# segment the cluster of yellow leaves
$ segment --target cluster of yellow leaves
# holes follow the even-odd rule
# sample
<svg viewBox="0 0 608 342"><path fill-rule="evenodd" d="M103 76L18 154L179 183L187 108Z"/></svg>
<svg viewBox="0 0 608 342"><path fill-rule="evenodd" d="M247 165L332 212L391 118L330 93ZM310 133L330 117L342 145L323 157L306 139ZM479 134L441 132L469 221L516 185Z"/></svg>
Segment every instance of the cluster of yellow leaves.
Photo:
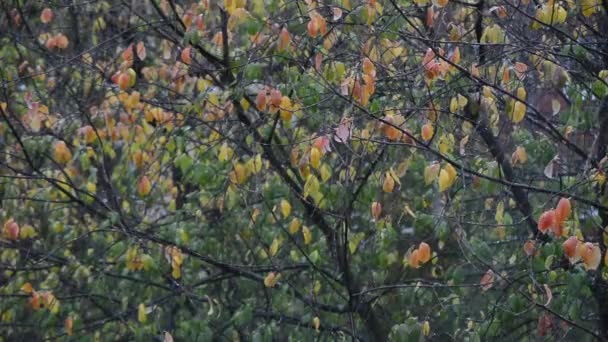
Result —
<svg viewBox="0 0 608 342"><path fill-rule="evenodd" d="M185 257L179 248L175 246L167 246L164 250L164 255L166 260L170 263L172 270L172 277L175 279L181 279L181 266Z"/></svg>
<svg viewBox="0 0 608 342"><path fill-rule="evenodd" d="M537 9L535 17L537 21L533 22L532 27L535 29L542 27L541 23L546 25L561 24L565 22L567 17L567 13L565 9L559 4L555 4L554 0L549 0L547 4L542 5L541 7Z"/></svg>
<svg viewBox="0 0 608 342"><path fill-rule="evenodd" d="M448 164L444 167L442 169L438 163L432 163L425 168L424 173L424 177L426 185L433 183L436 179L439 186L440 193L450 188L455 182L457 178L457 173L455 168L450 164Z"/></svg>
<svg viewBox="0 0 608 342"><path fill-rule="evenodd" d="M248 180L250 176L254 174L258 174L263 168L263 163L262 159L261 154L258 154L252 158L248 159L246 163L238 162L233 162L233 170L229 174L229 179L233 185L239 184L244 184ZM222 152L222 148L220 148L220 152L219 159L223 161L228 159L232 154L232 149L226 146Z"/></svg>
<svg viewBox="0 0 608 342"><path fill-rule="evenodd" d="M129 271L137 271L142 270L146 266L145 259L149 259L149 256L141 253L140 249L137 247L131 247L127 250L126 257L126 266Z"/></svg>

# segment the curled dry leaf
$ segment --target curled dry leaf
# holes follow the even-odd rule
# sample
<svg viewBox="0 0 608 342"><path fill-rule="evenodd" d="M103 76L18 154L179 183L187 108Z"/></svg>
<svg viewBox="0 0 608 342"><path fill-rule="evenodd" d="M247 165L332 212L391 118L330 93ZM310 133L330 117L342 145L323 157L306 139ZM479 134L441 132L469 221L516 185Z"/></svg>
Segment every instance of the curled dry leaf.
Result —
<svg viewBox="0 0 608 342"><path fill-rule="evenodd" d="M553 297L552 292L548 284L544 284L543 286L547 297L547 302L546 300L545 306L548 306L551 302Z"/></svg>

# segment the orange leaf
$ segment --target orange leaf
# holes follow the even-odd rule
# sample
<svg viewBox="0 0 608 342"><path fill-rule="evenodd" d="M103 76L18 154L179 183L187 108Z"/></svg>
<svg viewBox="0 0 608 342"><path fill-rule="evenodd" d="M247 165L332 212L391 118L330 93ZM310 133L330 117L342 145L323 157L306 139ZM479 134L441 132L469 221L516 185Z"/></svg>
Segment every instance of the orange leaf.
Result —
<svg viewBox="0 0 608 342"><path fill-rule="evenodd" d="M277 47L279 51L283 51L287 49L289 45L290 40L290 36L289 33L286 28L283 28L280 33L279 36Z"/></svg>
<svg viewBox="0 0 608 342"><path fill-rule="evenodd" d="M139 42L136 46L136 53L137 55L140 60L144 60L146 57L146 49L143 42Z"/></svg>
<svg viewBox="0 0 608 342"><path fill-rule="evenodd" d="M601 262L601 250L597 243L593 243L587 242L582 249L581 257L586 269L589 270L596 270Z"/></svg>
<svg viewBox="0 0 608 342"><path fill-rule="evenodd" d="M180 56L181 60L183 63L188 65L191 64L192 61L191 56L191 47L187 47L183 49Z"/></svg>
<svg viewBox="0 0 608 342"><path fill-rule="evenodd" d="M267 102L266 97L266 91L267 90L263 89L259 91L256 97L256 108L260 111L265 111L266 109Z"/></svg>
<svg viewBox="0 0 608 342"><path fill-rule="evenodd" d="M561 198L555 210L555 218L556 222L561 223L563 223L570 215L572 210L570 200L566 198Z"/></svg>
<svg viewBox="0 0 608 342"><path fill-rule="evenodd" d="M431 250L430 246L426 243L422 241L419 245L418 250L418 255L420 262L424 264L424 263L428 262L431 258Z"/></svg>
<svg viewBox="0 0 608 342"><path fill-rule="evenodd" d="M562 245L562 246L564 253L569 259L572 263L577 262L580 257L579 241L577 237L575 236L570 236Z"/></svg>
<svg viewBox="0 0 608 342"><path fill-rule="evenodd" d="M542 213L538 221L538 228L541 232L546 234L548 230L553 228L554 227L556 223L555 216L555 211L553 210L549 210Z"/></svg>
<svg viewBox="0 0 608 342"><path fill-rule="evenodd" d="M420 266L420 258L418 249L416 249L412 251L408 259L409 266L413 268L419 268Z"/></svg>

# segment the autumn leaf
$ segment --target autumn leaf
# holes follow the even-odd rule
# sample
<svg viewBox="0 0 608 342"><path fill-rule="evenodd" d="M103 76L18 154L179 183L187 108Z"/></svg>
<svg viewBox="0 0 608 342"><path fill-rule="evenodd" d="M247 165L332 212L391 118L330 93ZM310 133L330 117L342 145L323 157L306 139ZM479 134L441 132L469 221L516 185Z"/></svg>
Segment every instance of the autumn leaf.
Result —
<svg viewBox="0 0 608 342"><path fill-rule="evenodd" d="M483 292L484 292L492 288L494 281L494 274L493 270L489 269L482 277L480 281L480 286Z"/></svg>

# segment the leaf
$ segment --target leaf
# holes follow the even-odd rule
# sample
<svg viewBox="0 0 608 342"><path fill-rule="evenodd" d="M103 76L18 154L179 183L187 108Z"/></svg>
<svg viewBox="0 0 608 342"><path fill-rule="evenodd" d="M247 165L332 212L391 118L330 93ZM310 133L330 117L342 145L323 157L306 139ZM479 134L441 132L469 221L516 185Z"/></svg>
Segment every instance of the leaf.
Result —
<svg viewBox="0 0 608 342"><path fill-rule="evenodd" d="M281 275L274 272L269 272L265 278L264 279L264 283L265 287L270 288L274 288L277 283L281 276Z"/></svg>
<svg viewBox="0 0 608 342"><path fill-rule="evenodd" d="M378 220L382 211L382 205L378 202L373 202L371 205L371 214L374 219L374 220Z"/></svg>
<svg viewBox="0 0 608 342"><path fill-rule="evenodd" d="M280 246L280 242L278 238L274 238L269 248L269 250L268 254L272 257L276 255Z"/></svg>
<svg viewBox="0 0 608 342"><path fill-rule="evenodd" d="M350 140L352 133L352 118L343 118L340 123L338 127L336 128L335 133L334 140L337 142L346 144Z"/></svg>
<svg viewBox="0 0 608 342"><path fill-rule="evenodd" d="M547 297L547 302L546 300L545 306L548 306L551 302L553 297L552 292L548 284L544 284L543 286Z"/></svg>
<svg viewBox="0 0 608 342"><path fill-rule="evenodd" d="M334 21L338 21L342 16L342 11L339 7L336 7L332 8L332 20Z"/></svg>
<svg viewBox="0 0 608 342"><path fill-rule="evenodd" d="M523 248L525 253L527 256L531 256L535 254L536 250L536 249L535 245L533 241L527 240L529 241L526 241Z"/></svg>
<svg viewBox="0 0 608 342"><path fill-rule="evenodd" d="M310 244L310 243L312 239L312 234L309 228L305 226L305 227L302 228L302 233L305 246L306 245Z"/></svg>
<svg viewBox="0 0 608 342"><path fill-rule="evenodd" d="M301 224L299 219L298 218L294 218L291 222L288 227L288 232L293 235L299 231Z"/></svg>
<svg viewBox="0 0 608 342"><path fill-rule="evenodd" d="M576 236L571 236L562 244L562 248L566 256L569 259L571 263L575 263L576 262L580 259L581 255L581 250L579 247L580 242Z"/></svg>
<svg viewBox="0 0 608 342"><path fill-rule="evenodd" d="M513 108L511 113L509 117L512 121L512 122L516 124L522 121L525 117L526 110L526 106L523 102L519 101L514 101Z"/></svg>
<svg viewBox="0 0 608 342"><path fill-rule="evenodd" d="M559 156L556 155L545 167L543 173L547 178L553 179L554 177L556 165L559 161Z"/></svg>
<svg viewBox="0 0 608 342"><path fill-rule="evenodd" d="M146 50L145 46L143 42L139 42L136 46L136 53L139 59L143 61L146 57Z"/></svg>
<svg viewBox="0 0 608 342"><path fill-rule="evenodd" d="M286 218L290 215L291 211L292 208L290 203L287 200L283 199L282 201L281 199L280 206L281 212L284 218Z"/></svg>
<svg viewBox="0 0 608 342"><path fill-rule="evenodd" d="M384 192L389 193L391 193L393 190L395 185L395 181L393 177L390 172L386 172L384 179L383 186L382 188Z"/></svg>
<svg viewBox="0 0 608 342"><path fill-rule="evenodd" d="M422 127L421 132L421 136L424 141L428 141L433 137L434 131L433 125L431 123L427 123Z"/></svg>
<svg viewBox="0 0 608 342"><path fill-rule="evenodd" d="M422 241L419 245L418 250L418 256L420 263L424 264L424 263L428 262L431 258L431 250L430 246L426 243Z"/></svg>
<svg viewBox="0 0 608 342"><path fill-rule="evenodd" d="M495 219L498 224L503 224L504 222L504 202L502 201L500 201L497 206L496 209L495 215Z"/></svg>
<svg viewBox="0 0 608 342"><path fill-rule="evenodd" d="M425 336L429 336L430 334L430 325L429 321L424 321L422 327L423 335Z"/></svg>
<svg viewBox="0 0 608 342"><path fill-rule="evenodd" d="M319 182L317 178L312 174L310 175L309 175L306 181L304 186L303 197L305 198L309 196L309 195L314 197L319 190Z"/></svg>
<svg viewBox="0 0 608 342"><path fill-rule="evenodd" d="M494 273L492 269L489 269L482 277L480 281L481 290L484 292L492 288L494 280Z"/></svg>
<svg viewBox="0 0 608 342"><path fill-rule="evenodd" d="M46 8L41 12L40 19L43 24L47 24L51 22L53 20L54 14L53 16L53 12L50 8Z"/></svg>
<svg viewBox="0 0 608 342"><path fill-rule="evenodd" d="M561 108L561 102L556 99L552 99L551 102L552 109L552 113L553 115L557 115L560 112Z"/></svg>
<svg viewBox="0 0 608 342"><path fill-rule="evenodd" d="M465 152L465 148L469 141L469 135L466 135L465 137L461 139L459 146L459 152L461 156L465 156L466 154Z"/></svg>
<svg viewBox="0 0 608 342"><path fill-rule="evenodd" d="M555 211L553 210L548 210L544 212L543 212L539 218L538 223L538 228L541 232L546 234L546 233L556 225L555 215Z"/></svg>
<svg viewBox="0 0 608 342"><path fill-rule="evenodd" d="M439 164L437 163L432 163L425 168L424 172L424 176L425 184L428 185L434 182L437 178L439 174L440 169L441 169Z"/></svg>
<svg viewBox="0 0 608 342"><path fill-rule="evenodd" d="M566 198L561 198L555 210L555 219L557 223L562 223L566 221L571 214L572 211L571 206L570 200Z"/></svg>
<svg viewBox="0 0 608 342"><path fill-rule="evenodd" d="M187 47L183 49L180 55L181 60L184 64L188 65L192 63L191 53L191 47Z"/></svg>
<svg viewBox="0 0 608 342"><path fill-rule="evenodd" d="M28 283L23 284L20 289L25 293L27 294L31 294L34 290L33 289L33 285L32 287L31 283L27 282Z"/></svg>
<svg viewBox="0 0 608 342"><path fill-rule="evenodd" d="M583 246L581 253L581 258L587 270L596 270L600 263L602 258L601 254L601 250L598 244L594 243L586 242Z"/></svg>
<svg viewBox="0 0 608 342"><path fill-rule="evenodd" d="M315 316L313 319L313 326L316 332L319 333L320 331L320 318Z"/></svg>
<svg viewBox="0 0 608 342"><path fill-rule="evenodd" d="M320 165L320 162L322 155L321 151L317 148L316 147L312 147L310 151L310 163L313 168L318 169Z"/></svg>

